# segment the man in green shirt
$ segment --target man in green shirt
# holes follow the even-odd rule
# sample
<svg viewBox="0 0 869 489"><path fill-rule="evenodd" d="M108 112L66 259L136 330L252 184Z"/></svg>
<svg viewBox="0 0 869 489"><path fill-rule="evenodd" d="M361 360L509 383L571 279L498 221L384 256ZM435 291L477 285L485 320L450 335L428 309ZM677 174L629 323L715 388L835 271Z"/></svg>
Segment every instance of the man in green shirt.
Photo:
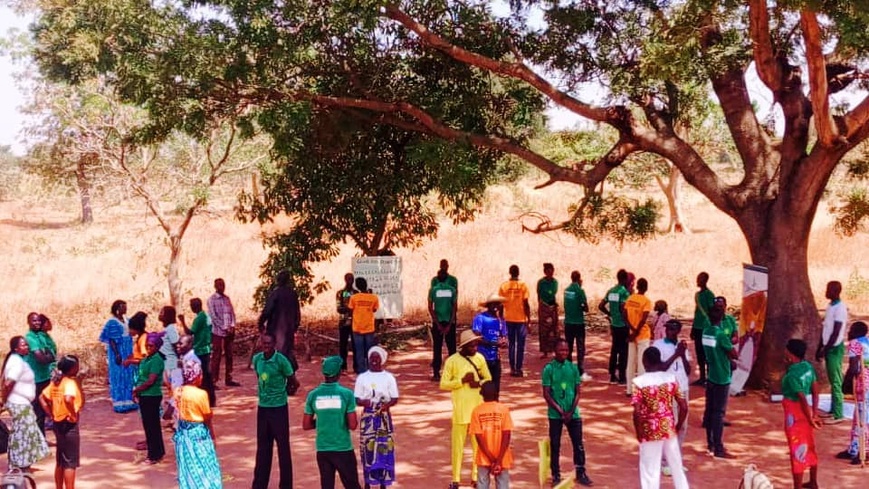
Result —
<svg viewBox="0 0 869 489"><path fill-rule="evenodd" d="M456 344L456 327L457 293L455 287L449 284L447 271L441 267L429 292L428 301L428 310L432 320L431 334L432 334L433 353L431 365L433 373L431 381L440 381L440 375L443 360L441 354L444 342L446 342L448 352L448 356L455 354L457 349Z"/></svg>
<svg viewBox="0 0 869 489"><path fill-rule="evenodd" d="M558 336L558 306L556 298L558 289L558 283L554 276L554 265L551 263L544 263L543 268L544 276L537 283L538 315L538 325L539 345L541 353L541 358L547 358L549 353L554 353L554 342Z"/></svg>
<svg viewBox="0 0 869 489"><path fill-rule="evenodd" d="M703 331L710 325L709 311L714 304L715 295L707 286L709 276L707 272L702 272L698 274L696 281L697 286L700 290L695 295L695 310L690 338L694 341L695 350L699 372L699 379L691 384L697 386L704 386L707 378L707 361L702 343Z"/></svg>
<svg viewBox="0 0 869 489"><path fill-rule="evenodd" d="M439 266L439 272L442 271L446 273L446 283L458 291L458 282L456 277L448 273L449 266L449 262L445 259L441 259ZM437 273L431 280L431 286L433 286L439 281Z"/></svg>
<svg viewBox="0 0 869 489"><path fill-rule="evenodd" d="M576 479L582 486L592 486L593 482L586 473L585 464L585 452L582 436L582 425L579 408L581 378L577 366L568 360L568 346L566 340L560 339L555 343L555 358L545 366L542 375L543 396L547 406L551 455L550 467L553 487L561 481L559 459L562 428L566 426L573 448L573 462L576 472Z"/></svg>
<svg viewBox="0 0 869 489"><path fill-rule="evenodd" d="M706 430L708 451L718 458L735 458L724 449L723 441L724 415L725 417L731 379L731 359L737 359L737 351L732 344L731 337L720 327L725 311L718 305L713 305L708 313L710 324L703 331L701 340L708 366L708 376L706 382L706 403L703 421Z"/></svg>
<svg viewBox="0 0 869 489"><path fill-rule="evenodd" d="M29 329L25 336L30 353L24 358L26 362L33 370L37 396L32 405L39 429L44 435L46 414L38 400L39 395L49 384L56 360L57 347L55 343L48 333L52 327L51 322L45 315L34 312L30 312L27 317Z"/></svg>
<svg viewBox="0 0 869 489"><path fill-rule="evenodd" d="M591 380L584 372L585 340L585 323L584 314L588 312L587 298L582 285L581 273L577 271L571 271L571 283L565 290L563 295L564 313L564 324L565 336L568 346L568 359L572 359L574 344L575 342L577 355L576 362L580 373L584 380Z"/></svg>
<svg viewBox="0 0 869 489"><path fill-rule="evenodd" d="M210 319L203 309L201 298L192 298L189 303L192 311L196 315L189 329L184 322L183 316L179 316L179 320L184 327L187 333L193 336L193 350L202 363L202 377L201 388L208 393L209 401L212 408L216 405L215 389L211 373L210 364L212 348L212 336L211 323Z"/></svg>
<svg viewBox="0 0 869 489"><path fill-rule="evenodd" d="M322 366L324 382L310 392L307 397L304 410L303 425L304 430L316 429L317 464L319 469L322 489L333 489L335 485L335 473L337 472L345 489L360 489L356 459L351 439L351 432L357 428L358 422L355 410L356 404L353 392L338 383L342 361L338 355L324 358Z"/></svg>
<svg viewBox="0 0 869 489"><path fill-rule="evenodd" d="M293 483L292 462L289 441L289 422L287 396L287 385L298 385L291 363L284 355L276 350L274 338L265 333L260 340L263 351L254 355L252 362L257 378L258 405L257 410L257 445L252 489L268 489L272 462L273 444L277 445L279 469L280 474L279 489L292 489Z"/></svg>
<svg viewBox="0 0 869 489"><path fill-rule="evenodd" d="M629 329L625 320L626 316L625 304L630 295L628 290L629 276L627 270L621 269L617 272L617 285L610 289L599 304L598 309L610 319L611 343L609 365L610 383L624 385L626 384L626 375L628 348L628 341Z"/></svg>

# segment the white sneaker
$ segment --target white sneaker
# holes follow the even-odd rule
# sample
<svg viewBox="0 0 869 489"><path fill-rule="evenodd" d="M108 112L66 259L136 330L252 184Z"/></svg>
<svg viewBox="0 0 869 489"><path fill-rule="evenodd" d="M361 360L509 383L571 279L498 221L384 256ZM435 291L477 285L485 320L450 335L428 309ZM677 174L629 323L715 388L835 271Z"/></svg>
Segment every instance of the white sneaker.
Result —
<svg viewBox="0 0 869 489"><path fill-rule="evenodd" d="M584 372L581 376L581 380L584 382L587 382L592 380L592 378L589 374L585 373Z"/></svg>

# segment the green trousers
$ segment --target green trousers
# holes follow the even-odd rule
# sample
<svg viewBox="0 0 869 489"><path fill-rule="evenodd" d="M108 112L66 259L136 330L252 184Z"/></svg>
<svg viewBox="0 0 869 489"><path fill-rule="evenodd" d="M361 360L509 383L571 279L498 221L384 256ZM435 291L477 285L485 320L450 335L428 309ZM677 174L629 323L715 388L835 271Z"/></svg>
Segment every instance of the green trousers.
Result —
<svg viewBox="0 0 869 489"><path fill-rule="evenodd" d="M827 374L831 388L831 413L834 419L838 419L843 418L843 402L844 398L843 389L843 372L842 367L844 355L844 343L830 349L826 354L825 361Z"/></svg>

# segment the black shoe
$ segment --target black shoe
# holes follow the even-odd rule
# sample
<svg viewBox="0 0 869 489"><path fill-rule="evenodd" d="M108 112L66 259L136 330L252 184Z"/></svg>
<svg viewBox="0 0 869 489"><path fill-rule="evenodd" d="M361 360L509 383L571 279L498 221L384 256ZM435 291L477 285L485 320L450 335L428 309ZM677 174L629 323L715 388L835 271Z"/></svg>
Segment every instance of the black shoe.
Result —
<svg viewBox="0 0 869 489"><path fill-rule="evenodd" d="M228 387L239 387L242 385L238 382L233 380L227 380L224 384Z"/></svg>
<svg viewBox="0 0 869 489"><path fill-rule="evenodd" d="M722 423L724 427L728 427L732 426L732 423L728 421L724 420Z"/></svg>
<svg viewBox="0 0 869 489"><path fill-rule="evenodd" d="M551 482L552 487L556 486L562 482L562 479L559 477L561 476L553 476Z"/></svg>
<svg viewBox="0 0 869 489"><path fill-rule="evenodd" d="M689 385L696 386L705 387L706 383L706 380L701 378L696 381L693 382Z"/></svg>
<svg viewBox="0 0 869 489"><path fill-rule="evenodd" d="M611 374L609 382L611 384L617 384L618 382L617 378Z"/></svg>
<svg viewBox="0 0 869 489"><path fill-rule="evenodd" d="M577 483L578 481L580 485L585 486L593 486L593 481L590 479L585 471L580 471L582 472L577 472L576 477Z"/></svg>
<svg viewBox="0 0 869 489"><path fill-rule="evenodd" d="M853 457L848 450L843 450L835 455L835 458L839 459L848 460L852 459Z"/></svg>
<svg viewBox="0 0 869 489"><path fill-rule="evenodd" d="M434 382L438 382L442 379L441 378L440 374L433 374L430 380Z"/></svg>
<svg viewBox="0 0 869 489"><path fill-rule="evenodd" d="M619 385L626 385L626 379L619 379L617 383Z"/></svg>
<svg viewBox="0 0 869 489"><path fill-rule="evenodd" d="M859 457L853 457L851 460L850 464L853 465L861 465L862 462L861 461Z"/></svg>

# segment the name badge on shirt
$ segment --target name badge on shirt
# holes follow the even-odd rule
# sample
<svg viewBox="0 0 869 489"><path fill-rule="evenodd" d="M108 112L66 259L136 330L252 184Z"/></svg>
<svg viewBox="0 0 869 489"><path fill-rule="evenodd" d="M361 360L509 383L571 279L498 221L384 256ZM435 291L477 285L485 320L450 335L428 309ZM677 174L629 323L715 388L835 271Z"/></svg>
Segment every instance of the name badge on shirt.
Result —
<svg viewBox="0 0 869 489"><path fill-rule="evenodd" d="M717 339L714 337L707 336L703 336L702 338L702 342L703 346L707 346L713 348L717 347Z"/></svg>
<svg viewBox="0 0 869 489"><path fill-rule="evenodd" d="M435 296L439 298L451 298L452 296L452 290L447 290L441 289L436 291Z"/></svg>
<svg viewBox="0 0 869 489"><path fill-rule="evenodd" d="M608 301L613 302L619 302L620 300L620 295L617 293L612 293L608 294Z"/></svg>
<svg viewBox="0 0 869 489"><path fill-rule="evenodd" d="M315 402L315 405L318 410L333 409L342 409L342 402L340 396L325 396L323 397L318 397Z"/></svg>

